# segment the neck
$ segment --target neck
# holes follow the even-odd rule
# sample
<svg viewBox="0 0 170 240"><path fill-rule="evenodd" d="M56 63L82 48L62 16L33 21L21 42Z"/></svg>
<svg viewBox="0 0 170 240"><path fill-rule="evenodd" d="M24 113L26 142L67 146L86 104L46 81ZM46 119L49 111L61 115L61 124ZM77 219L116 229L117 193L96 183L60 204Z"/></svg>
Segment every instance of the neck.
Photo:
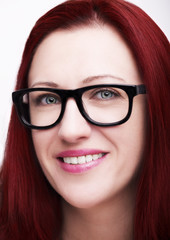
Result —
<svg viewBox="0 0 170 240"><path fill-rule="evenodd" d="M131 194L128 198L123 195L106 202L94 207L87 209L82 209L74 207L69 204L63 200L62 206L64 222L62 232L62 240L83 240L87 239L92 240L92 239L105 240L113 240L113 235L115 240L129 240L133 239L133 225L134 207L135 203L134 198L134 194Z"/></svg>

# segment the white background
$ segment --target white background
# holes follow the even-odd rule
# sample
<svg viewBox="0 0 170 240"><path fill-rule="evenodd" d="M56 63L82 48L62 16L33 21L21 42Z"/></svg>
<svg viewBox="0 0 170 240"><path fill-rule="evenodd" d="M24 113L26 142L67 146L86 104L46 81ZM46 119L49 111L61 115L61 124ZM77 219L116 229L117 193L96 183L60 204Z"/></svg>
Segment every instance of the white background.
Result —
<svg viewBox="0 0 170 240"><path fill-rule="evenodd" d="M60 3L64 1L62 0L5 0L0 0L0 165L2 160L5 142L7 131L10 115L12 101L11 100L11 93L14 89L17 72L20 64L22 52L24 47L25 42L28 36L30 31L37 19L51 8ZM170 20L169 14L170 10L170 0L128 0L137 5L143 9L148 15L150 15L163 31L170 40L170 28L169 24Z"/></svg>

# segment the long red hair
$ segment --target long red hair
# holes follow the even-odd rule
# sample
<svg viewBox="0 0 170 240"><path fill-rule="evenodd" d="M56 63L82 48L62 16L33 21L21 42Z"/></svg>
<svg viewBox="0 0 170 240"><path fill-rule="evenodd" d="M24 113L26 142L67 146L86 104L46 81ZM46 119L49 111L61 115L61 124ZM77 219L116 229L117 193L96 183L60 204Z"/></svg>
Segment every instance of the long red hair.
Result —
<svg viewBox="0 0 170 240"><path fill-rule="evenodd" d="M143 81L147 88L148 110L149 127L145 153L146 157L144 161L139 181L136 199L136 209L134 219L134 240L150 239L157 240L166 240L170 239L170 130L170 110L169 106L170 100L170 83L168 78L170 69L169 58L169 43L165 36L155 23L141 9L130 3L119 0L72 0L59 5L51 10L39 19L31 32L26 44L18 75L16 89L27 88L27 77L31 62L37 47L40 43L48 34L57 29L68 29L85 25L90 25L97 21L103 24L108 24L117 28L130 47L136 59ZM53 240L58 236L62 225L62 220L60 210L60 196L55 192L46 179L39 165L34 150L30 130L24 128L18 119L15 109L12 109L12 112L7 139L4 157L0 178L1 183L2 199L0 213L0 240L31 240Z"/></svg>

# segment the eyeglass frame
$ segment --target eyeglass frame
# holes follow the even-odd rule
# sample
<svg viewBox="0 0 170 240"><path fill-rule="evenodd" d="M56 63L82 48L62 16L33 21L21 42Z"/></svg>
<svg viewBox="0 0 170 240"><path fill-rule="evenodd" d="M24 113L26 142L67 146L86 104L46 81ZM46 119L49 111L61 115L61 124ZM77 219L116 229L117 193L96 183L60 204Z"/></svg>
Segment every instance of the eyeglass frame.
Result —
<svg viewBox="0 0 170 240"><path fill-rule="evenodd" d="M18 114L19 118L23 124L27 127L32 129L43 130L51 128L57 125L62 119L63 118L68 98L73 98L76 102L78 108L81 114L84 118L86 120L90 123L97 126L103 127L107 127L120 125L126 122L130 117L132 112L133 100L134 97L140 94L146 94L146 90L145 85L141 84L142 85L131 85L111 84L102 84L98 85L93 85L75 89L71 89L65 90L67 89L45 88L40 87L38 88L30 88L18 90L13 92L12 95L12 99ZM129 107L127 115L121 120L113 123L100 123L90 118L84 109L82 101L82 96L86 91L97 88L103 88L105 87L113 87L121 89L125 91L128 96L129 102ZM61 99L61 111L59 116L56 121L52 124L47 126L36 126L29 123L24 118L21 111L20 110L20 100L25 94L30 92L34 92L35 91L45 91L54 93L59 95Z"/></svg>

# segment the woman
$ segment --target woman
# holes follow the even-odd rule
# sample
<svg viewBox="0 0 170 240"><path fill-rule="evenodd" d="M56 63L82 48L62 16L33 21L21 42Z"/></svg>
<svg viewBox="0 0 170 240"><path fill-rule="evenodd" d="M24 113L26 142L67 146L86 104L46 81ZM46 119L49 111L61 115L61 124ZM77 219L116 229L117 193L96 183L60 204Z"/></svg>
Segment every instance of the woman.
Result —
<svg viewBox="0 0 170 240"><path fill-rule="evenodd" d="M79 0L66 2L54 8L37 21L27 41L18 75L16 90L13 94L13 98L21 123L14 108L13 108L9 129L4 160L1 172L2 192L0 223L0 239L70 239L136 239L169 239L169 199L169 123L170 117L169 110L169 44L165 36L152 20L141 10L132 4L123 1L95 0Z"/></svg>

